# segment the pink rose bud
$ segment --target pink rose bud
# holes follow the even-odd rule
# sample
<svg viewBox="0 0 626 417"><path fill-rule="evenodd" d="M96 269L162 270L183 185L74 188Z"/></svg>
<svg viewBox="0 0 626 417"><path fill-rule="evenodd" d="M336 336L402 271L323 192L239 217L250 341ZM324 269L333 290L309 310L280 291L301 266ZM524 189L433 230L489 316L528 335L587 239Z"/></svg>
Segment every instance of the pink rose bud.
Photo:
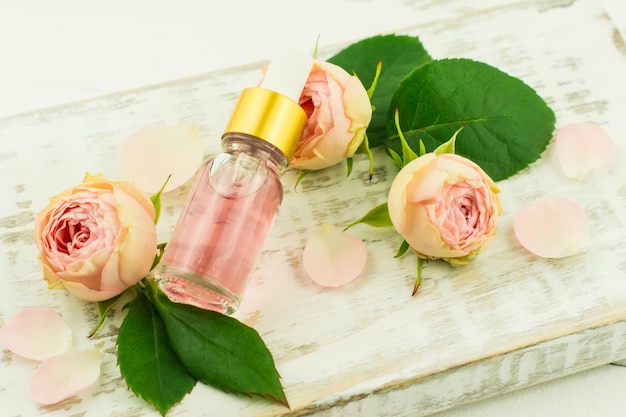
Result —
<svg viewBox="0 0 626 417"><path fill-rule="evenodd" d="M43 269L44 278L51 289L63 288L80 298L91 301L101 301L116 296L139 281L149 272L156 253L157 239L154 208L149 198L128 182L107 180L104 176L87 174L81 184L67 189L50 199L49 205L35 216L35 242L39 251L38 259Z"/></svg>
<svg viewBox="0 0 626 417"><path fill-rule="evenodd" d="M454 265L462 264L480 252L494 238L496 231L496 221L502 210L497 194L499 191L495 184L477 164L459 155L448 153L439 155L428 153L410 162L398 173L391 186L388 198L388 208L390 217L395 228L418 256L425 258L441 258Z"/></svg>
<svg viewBox="0 0 626 417"><path fill-rule="evenodd" d="M307 113L308 121L291 162L290 166L304 170L317 170L336 165L347 158L352 157L364 139L366 130L372 117L372 107L366 90L358 78L347 73L343 68L325 61L315 60L312 70L307 81L300 99L300 104Z"/></svg>

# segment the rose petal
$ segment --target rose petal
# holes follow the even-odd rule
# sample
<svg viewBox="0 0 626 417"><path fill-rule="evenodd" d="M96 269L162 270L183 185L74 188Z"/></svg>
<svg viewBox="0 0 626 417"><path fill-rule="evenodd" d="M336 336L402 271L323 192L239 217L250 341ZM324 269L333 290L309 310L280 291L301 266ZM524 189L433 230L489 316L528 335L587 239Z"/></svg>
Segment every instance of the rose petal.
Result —
<svg viewBox="0 0 626 417"><path fill-rule="evenodd" d="M346 284L356 278L364 268L367 258L367 246L360 240L327 223L325 223L312 231L303 251L303 266L310 278L318 284L325 287L338 287Z"/></svg>
<svg viewBox="0 0 626 417"><path fill-rule="evenodd" d="M178 187L193 177L203 159L203 140L199 134L194 128L183 125L177 126L160 126L143 128L134 133L123 142L119 150L118 161L121 173L125 178L134 183L141 189L147 192L154 193L160 190L169 175L171 176L164 191L169 191Z"/></svg>
<svg viewBox="0 0 626 417"><path fill-rule="evenodd" d="M588 222L583 208L573 201L562 197L547 197L534 202L516 214L514 220L514 232L519 242L528 250L538 256L549 258L560 258L574 254L586 243L589 237Z"/></svg>
<svg viewBox="0 0 626 417"><path fill-rule="evenodd" d="M61 355L49 358L42 362L35 371L32 378L30 386L30 395L36 401L42 404L53 404L63 400L77 393L92 384L99 378L100 372L101 355L98 350L94 348L76 353Z"/></svg>
<svg viewBox="0 0 626 417"><path fill-rule="evenodd" d="M57 312L47 307L36 307L23 310L8 319L0 331L0 343L8 349L18 355L28 359L41 360L63 353L68 349L72 342L71 329Z"/></svg>
<svg viewBox="0 0 626 417"><path fill-rule="evenodd" d="M75 296L84 300L89 301L102 301L110 299L118 295L124 291L122 290L92 290L80 283L68 281L64 281L63 286L66 290Z"/></svg>
<svg viewBox="0 0 626 417"><path fill-rule="evenodd" d="M571 178L578 177L593 169L607 164L611 159L615 150L614 142L608 134L602 127L592 124L569 124L560 130L555 139L557 157L566 175Z"/></svg>

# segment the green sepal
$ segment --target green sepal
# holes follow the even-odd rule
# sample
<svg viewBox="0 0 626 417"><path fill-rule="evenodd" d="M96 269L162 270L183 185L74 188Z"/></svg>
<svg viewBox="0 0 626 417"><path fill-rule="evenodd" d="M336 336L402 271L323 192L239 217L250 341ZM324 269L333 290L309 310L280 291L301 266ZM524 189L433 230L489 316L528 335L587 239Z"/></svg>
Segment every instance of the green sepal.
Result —
<svg viewBox="0 0 626 417"><path fill-rule="evenodd" d="M357 150L357 153L365 153L368 157L369 164L369 168L368 172L370 181L373 176L374 165L372 164L374 163L373 158L373 154L370 148L369 144L369 140L367 135L366 133L359 147Z"/></svg>
<svg viewBox="0 0 626 417"><path fill-rule="evenodd" d="M374 78L370 86L366 91L368 96L371 100L377 87L380 76L382 69L382 61L379 61L376 66L376 68ZM373 111L375 111L375 107L376 106L372 105Z"/></svg>
<svg viewBox="0 0 626 417"><path fill-rule="evenodd" d="M349 177L353 169L353 162L354 162L352 157L348 157L350 158L346 158L347 170L346 178L347 177Z"/></svg>
<svg viewBox="0 0 626 417"><path fill-rule="evenodd" d="M396 165L400 168L404 167L403 166L403 162L402 159L398 153L393 149L391 148L387 148L386 150Z"/></svg>
<svg viewBox="0 0 626 417"><path fill-rule="evenodd" d="M412 149L408 144L404 135L401 129L399 119L399 111L396 109L394 117L395 124L397 131L398 137L400 138L401 144L402 154L402 158L401 167L403 167L413 160L418 159L419 155L415 153ZM420 145L420 153L422 148L423 149Z"/></svg>
<svg viewBox="0 0 626 417"><path fill-rule="evenodd" d="M154 259L150 269L151 270L158 265L164 253L165 248L167 245L166 241L161 243L157 244L157 252Z"/></svg>
<svg viewBox="0 0 626 417"><path fill-rule="evenodd" d="M300 170L298 176L294 185L294 190L296 189L304 177L312 171L306 170Z"/></svg>
<svg viewBox="0 0 626 417"><path fill-rule="evenodd" d="M460 133L464 126L461 126L453 135L448 141L438 146L434 151L435 155L440 155L445 153L449 153L454 154L455 152L455 147L457 135ZM421 147L424 147L423 141L420 140Z"/></svg>
<svg viewBox="0 0 626 417"><path fill-rule="evenodd" d="M389 215L387 202L385 202L372 209L368 212L362 217L347 226L344 231L358 224L363 223L375 227L386 227L393 226Z"/></svg>
<svg viewBox="0 0 626 417"><path fill-rule="evenodd" d="M419 154L420 156L425 154L426 152L425 144L424 143L422 139L420 137L419 142Z"/></svg>
<svg viewBox="0 0 626 417"><path fill-rule="evenodd" d="M103 301L99 301L96 303L99 316L98 322L95 328L89 333L88 338L92 337L97 333L104 323L107 315L116 304L122 296L125 293L123 292L114 297ZM132 291L132 288L125 291Z"/></svg>
<svg viewBox="0 0 626 417"><path fill-rule="evenodd" d="M158 221L160 216L161 210L161 198L160 198L162 194L164 189L169 181L171 177L171 175L169 175L158 192L151 196L150 199L155 209L155 218L154 222L156 225Z"/></svg>
<svg viewBox="0 0 626 417"><path fill-rule="evenodd" d="M394 254L394 258L398 258L402 256L407 252L410 247L410 246L406 240L403 240L395 255Z"/></svg>

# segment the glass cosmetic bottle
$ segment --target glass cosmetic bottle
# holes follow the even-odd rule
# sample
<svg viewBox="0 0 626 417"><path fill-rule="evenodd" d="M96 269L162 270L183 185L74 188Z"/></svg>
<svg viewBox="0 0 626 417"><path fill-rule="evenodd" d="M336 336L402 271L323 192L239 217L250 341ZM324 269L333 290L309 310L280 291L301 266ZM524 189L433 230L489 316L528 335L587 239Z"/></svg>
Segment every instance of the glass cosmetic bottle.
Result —
<svg viewBox="0 0 626 417"><path fill-rule="evenodd" d="M283 195L280 174L288 165L307 120L305 111L297 104L312 65L311 55L301 56L293 53L273 60L260 87L248 88L242 92L222 137L222 152L203 164L159 265L155 268L153 275L159 287L172 301L190 304L205 309L231 314L238 308L243 293L275 220Z"/></svg>

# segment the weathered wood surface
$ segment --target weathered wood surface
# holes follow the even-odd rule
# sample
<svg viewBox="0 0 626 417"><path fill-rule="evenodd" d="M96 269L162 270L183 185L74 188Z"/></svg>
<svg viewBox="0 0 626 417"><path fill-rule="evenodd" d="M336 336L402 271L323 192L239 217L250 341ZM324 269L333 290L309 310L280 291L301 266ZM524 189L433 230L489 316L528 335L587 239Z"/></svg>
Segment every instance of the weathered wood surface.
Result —
<svg viewBox="0 0 626 417"><path fill-rule="evenodd" d="M593 122L603 125L616 141L618 153L612 166L581 179L569 180L560 172L551 149L525 172L500 183L504 212L499 223L500 233L494 244L469 265L456 269L440 263L425 264L423 285L417 298L410 297L415 268L413 257L392 259L400 239L393 231L357 226L351 232L367 241L370 256L364 274L350 285L336 290L322 290L306 278L299 260L310 229L325 221L344 226L383 200L396 170L386 156L378 152L373 181L367 181L367 161L360 159L348 179L342 166L307 176L295 192L296 172L285 173L285 201L237 317L259 331L275 358L292 409L227 395L199 384L170 415L268 416L273 415L425 415L459 404L558 377L626 357L626 215L626 174L623 162L626 131L622 122L626 102L623 80L626 69L626 48L617 25L598 2L592 0L527 2L481 0L469 6L460 1L413 1L416 23L396 31L419 36L433 57L466 57L486 62L524 80L546 99L557 114L557 128L571 122ZM105 355L100 382L76 397L54 406L38 408L27 397L27 383L36 364L2 352L0 394L6 415L56 415L122 416L159 415L127 389L116 365L115 336L123 315L119 311L93 341L84 338L97 319L94 306L62 293L48 291L41 278L32 241L33 214L46 204L47 197L81 180L86 171L117 175L116 152L121 141L139 127L167 123L186 123L196 126L205 138L207 156L218 151L220 135L240 90L259 81L258 62L245 66L0 120L0 267L3 290L0 296L1 320L25 307L48 305L61 312L75 331L75 348L97 345ZM523 250L512 235L512 217L521 207L546 194L572 197L586 209L592 232L591 242L579 255L559 260L540 260ZM158 228L162 241L168 238L188 188L165 195L166 209Z"/></svg>

